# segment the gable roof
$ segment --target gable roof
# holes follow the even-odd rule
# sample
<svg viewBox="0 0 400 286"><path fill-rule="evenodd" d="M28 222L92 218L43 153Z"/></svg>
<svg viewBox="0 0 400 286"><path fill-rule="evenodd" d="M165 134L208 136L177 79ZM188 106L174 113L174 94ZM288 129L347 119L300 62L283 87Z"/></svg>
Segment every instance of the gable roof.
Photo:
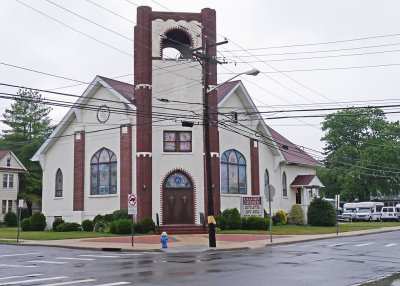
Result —
<svg viewBox="0 0 400 286"><path fill-rule="evenodd" d="M90 83L82 95L78 99L75 105L84 104L101 86L107 89L113 94L122 102L134 110L136 109L134 95L134 86L130 84L111 79L101 76L96 76L94 80ZM74 115L76 108L71 108L54 130L31 159L33 161L39 161L39 155L45 152L53 145L56 140L56 137L63 133L75 117L72 115Z"/></svg>
<svg viewBox="0 0 400 286"><path fill-rule="evenodd" d="M316 175L298 175L290 185L292 187L305 187L303 186L312 187L324 187L324 186Z"/></svg>
<svg viewBox="0 0 400 286"><path fill-rule="evenodd" d="M16 160L20 167L21 168L9 167L0 167L0 171L6 171L15 172L26 173L27 171L27 170L14 153L10 150L0 150L0 160L2 160L7 154L11 154L15 160Z"/></svg>
<svg viewBox="0 0 400 286"><path fill-rule="evenodd" d="M296 145L287 139L279 133L267 125L264 120L258 112L257 108L249 95L244 87L243 83L239 80L226 83L217 88L217 94L218 104L219 108L236 90L239 96L244 100L248 102L246 105L246 109L252 108L256 112L255 114L263 127L270 141L273 146L269 147L277 149L281 157L281 161L286 161L286 163L309 165L310 166L321 167L322 165L319 161L315 159Z"/></svg>

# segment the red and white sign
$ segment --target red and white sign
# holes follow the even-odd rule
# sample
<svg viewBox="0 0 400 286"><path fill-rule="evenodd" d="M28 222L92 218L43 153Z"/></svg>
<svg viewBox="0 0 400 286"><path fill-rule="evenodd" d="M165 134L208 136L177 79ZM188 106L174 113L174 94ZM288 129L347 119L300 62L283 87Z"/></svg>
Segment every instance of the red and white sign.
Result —
<svg viewBox="0 0 400 286"><path fill-rule="evenodd" d="M133 206L136 206L137 202L137 199L135 195L131 194L129 195L128 196L128 203Z"/></svg>
<svg viewBox="0 0 400 286"><path fill-rule="evenodd" d="M256 216L263 217L264 217L264 211L262 197L260 196L241 196L240 207L240 213L242 217Z"/></svg>
<svg viewBox="0 0 400 286"><path fill-rule="evenodd" d="M19 208L23 208L24 200L22 199L19 200L19 205L18 206Z"/></svg>

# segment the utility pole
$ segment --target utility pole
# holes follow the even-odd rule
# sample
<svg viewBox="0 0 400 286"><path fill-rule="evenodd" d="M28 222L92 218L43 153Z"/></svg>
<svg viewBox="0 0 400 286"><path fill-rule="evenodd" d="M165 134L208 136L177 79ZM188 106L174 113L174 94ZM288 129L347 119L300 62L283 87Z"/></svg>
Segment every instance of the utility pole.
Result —
<svg viewBox="0 0 400 286"><path fill-rule="evenodd" d="M223 64L214 58L209 56L209 51L210 47L214 47L220 45L228 43L228 41L224 41L219 43L212 44L210 45L207 36L205 39L205 44L204 48L193 49L193 54L200 62L203 61L202 65L204 74L203 75L204 91L203 89L204 105L203 121L204 123L204 145L205 157L206 179L208 216L209 238L209 247L216 247L215 223L214 212L213 190L212 187L212 170L210 144L210 126L209 103L209 64ZM196 52L201 49L203 49L203 53Z"/></svg>

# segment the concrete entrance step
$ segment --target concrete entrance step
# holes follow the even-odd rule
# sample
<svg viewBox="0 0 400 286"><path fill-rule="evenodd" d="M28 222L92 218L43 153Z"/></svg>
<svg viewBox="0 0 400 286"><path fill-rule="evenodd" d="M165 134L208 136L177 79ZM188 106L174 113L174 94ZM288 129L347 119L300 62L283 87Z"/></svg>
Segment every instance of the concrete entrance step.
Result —
<svg viewBox="0 0 400 286"><path fill-rule="evenodd" d="M206 227L202 225L189 224L177 224L173 225L164 225L156 226L155 233L160 235L163 231L167 232L168 235L173 234L205 234L209 233Z"/></svg>

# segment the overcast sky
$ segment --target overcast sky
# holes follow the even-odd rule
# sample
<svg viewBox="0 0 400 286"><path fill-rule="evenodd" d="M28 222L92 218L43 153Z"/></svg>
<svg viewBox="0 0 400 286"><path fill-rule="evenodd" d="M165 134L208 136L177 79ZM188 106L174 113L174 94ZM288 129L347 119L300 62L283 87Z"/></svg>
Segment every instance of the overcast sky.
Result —
<svg viewBox="0 0 400 286"><path fill-rule="evenodd" d="M220 56L225 56L229 63L219 68L219 83L233 75L254 67L264 72L256 77L241 77L254 102L264 111L299 108L343 107L358 104L398 104L400 85L399 75L400 67L400 1L337 1L265 1L187 1L159 0L155 1L125 0L108 1L104 0L75 0L50 0L54 3L109 29L115 33L82 19L45 0L19 0L37 10L33 10L14 0L2 0L0 12L0 83L5 83L41 89L49 89L81 95L87 85L83 84L72 88L59 88L93 80L97 74L133 83L133 29L136 18L137 5L151 6L154 11L198 12L207 6L216 10L218 40L228 39L230 43L219 48ZM294 143L321 151L324 144L319 140L323 135L319 125L324 118L266 119L267 123ZM60 121L68 110L64 108L55 108L50 115L55 123ZM3 64L13 65L76 80L72 81L11 67ZM0 114L11 104L10 100L0 99ZM0 86L0 92L16 93L16 89ZM388 116L390 120L399 120L399 113ZM93 3L103 6L125 19L104 10ZM305 112L301 115L322 114L326 112ZM267 116L283 116L279 113ZM45 95L49 98L63 98Z"/></svg>

